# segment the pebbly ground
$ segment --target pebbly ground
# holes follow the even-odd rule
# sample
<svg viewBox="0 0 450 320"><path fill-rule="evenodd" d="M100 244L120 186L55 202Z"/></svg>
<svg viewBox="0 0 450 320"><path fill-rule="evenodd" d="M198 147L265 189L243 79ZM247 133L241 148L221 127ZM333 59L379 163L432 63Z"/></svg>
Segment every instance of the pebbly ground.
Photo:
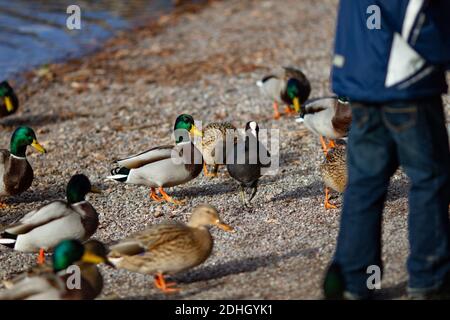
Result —
<svg viewBox="0 0 450 320"><path fill-rule="evenodd" d="M8 199L9 208L1 211L1 224L10 223L32 209L64 196L65 185L72 174L80 172L86 173L104 194L89 197L91 202L100 214L101 225L94 237L108 243L120 239L149 225L168 219L187 220L190 208L204 201L217 206L224 220L238 231L232 235L213 228L215 247L212 255L203 265L174 277L183 289L180 294L166 296L153 287L152 277L101 267L105 278L103 298L152 299L310 299L321 298L321 278L334 250L340 214L339 210L325 210L323 206L323 188L318 169L323 157L318 139L290 118L273 121L271 102L261 97L255 82L270 71L282 65L293 65L303 69L312 83L312 98L329 94L329 75L337 1L287 0L241 1L213 1L207 8L189 7L184 12L162 17L156 22L131 32L124 32L108 43L105 49L91 56L59 65L45 66L26 75L26 82L19 91L22 103L20 111L12 117L1 120L2 130L0 145L7 148L12 131L16 126L24 124L32 126L49 153L43 156L29 150L29 159L34 168L36 177L30 190L19 196ZM248 120L256 120L262 128L280 129L280 169L276 175L263 177L252 209L245 209L240 205L236 183L222 170L219 178L210 181L202 175L188 184L170 189L168 194L188 200L183 207L154 203L148 198L148 188L106 182L104 178L112 167L111 160L162 144L170 143L174 118L181 113L189 113L205 124L212 121L227 120L242 128ZM405 260L408 252L407 233L407 179L400 171L393 177L384 216L383 233L385 272L380 298L403 298L407 279ZM2 249L0 253L0 279L5 279L35 263L35 256ZM342 200L339 196L332 201L340 205Z"/></svg>

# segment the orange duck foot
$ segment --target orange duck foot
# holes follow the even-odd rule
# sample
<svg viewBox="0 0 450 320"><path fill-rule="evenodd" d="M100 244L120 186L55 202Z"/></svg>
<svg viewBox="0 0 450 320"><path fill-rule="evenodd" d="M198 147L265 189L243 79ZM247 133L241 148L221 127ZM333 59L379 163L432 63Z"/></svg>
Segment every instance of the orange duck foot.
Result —
<svg viewBox="0 0 450 320"><path fill-rule="evenodd" d="M159 273L155 275L155 277L154 282L156 287L165 293L175 293L180 291L182 289L176 288L170 288L175 285L177 284L174 282L166 283L163 274Z"/></svg>
<svg viewBox="0 0 450 320"><path fill-rule="evenodd" d="M158 189L163 198L166 202L172 203L177 205L181 205L185 204L185 201L181 200L176 200L171 197L167 194L163 188L164 187L161 187Z"/></svg>
<svg viewBox="0 0 450 320"><path fill-rule="evenodd" d="M157 195L156 190L155 188L151 188L151 192L149 196L151 197L151 199L157 202L159 202L163 201L163 198L161 198Z"/></svg>
<svg viewBox="0 0 450 320"><path fill-rule="evenodd" d="M330 203L329 200L329 188L325 188L325 199L324 206L326 210L333 209L337 209L337 206Z"/></svg>
<svg viewBox="0 0 450 320"><path fill-rule="evenodd" d="M39 253L37 261L38 264L41 265L45 263L45 252L43 248L42 247L39 251Z"/></svg>

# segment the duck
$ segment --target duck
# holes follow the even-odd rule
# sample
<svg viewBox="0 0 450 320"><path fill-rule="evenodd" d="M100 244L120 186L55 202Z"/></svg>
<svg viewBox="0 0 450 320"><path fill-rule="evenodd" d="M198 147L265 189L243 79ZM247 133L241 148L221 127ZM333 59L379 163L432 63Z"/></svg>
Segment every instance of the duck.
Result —
<svg viewBox="0 0 450 320"><path fill-rule="evenodd" d="M189 182L198 176L202 170L203 164L203 158L201 153L190 139L190 134L197 136L201 136L202 132L195 126L193 116L186 114L180 114L175 121L174 129L176 145L168 145L158 146L138 154L122 159L115 161L119 165L111 171L111 175L107 179L129 184L144 185L151 188L150 198L156 202L160 202L164 201L178 205L185 202L171 198L165 191L164 188L180 185ZM157 196L156 189L157 188L162 197Z"/></svg>
<svg viewBox="0 0 450 320"><path fill-rule="evenodd" d="M111 246L108 260L117 268L148 275L153 275L155 286L165 293L179 292L180 288L175 288L176 283L167 283L164 277L185 271L201 264L210 256L213 248L213 239L208 228L210 226L215 226L227 232L234 232L233 228L221 220L217 208L208 204L201 204L193 209L187 224L171 221L153 225Z"/></svg>
<svg viewBox="0 0 450 320"><path fill-rule="evenodd" d="M4 81L0 82L0 117L5 117L10 115L14 113L18 110L19 106L19 102L18 98L13 89L7 81Z"/></svg>
<svg viewBox="0 0 450 320"><path fill-rule="evenodd" d="M77 239L83 241L88 240L96 231L99 224L99 217L97 211L85 198L88 192L101 193L98 189L92 186L89 179L84 174L77 174L72 176L67 185L66 194L68 200L57 200L50 203L28 213L16 222L0 229L0 244L8 247L14 250L24 252L39 252L38 263L43 265L45 257L43 253L52 249L64 239Z"/></svg>
<svg viewBox="0 0 450 320"><path fill-rule="evenodd" d="M227 131L231 135L231 139L235 139L236 127L229 122L214 122L207 125L203 130L203 136L201 142L201 151L204 161L204 175L211 178L217 177L217 173L220 165L225 163L227 136ZM207 167L209 166L213 166L213 171L209 173Z"/></svg>
<svg viewBox="0 0 450 320"><path fill-rule="evenodd" d="M262 175L262 169L270 167L270 154L265 147L259 140L259 125L254 121L250 121L246 123L245 132L245 137L241 137L233 146L233 152L229 152L227 155L227 169L230 176L240 184L240 190L241 200L244 206L250 207L250 203L256 194L259 179ZM252 190L249 199L246 198L245 193L245 188L251 188ZM266 155L263 157L260 155Z"/></svg>
<svg viewBox="0 0 450 320"><path fill-rule="evenodd" d="M324 205L325 209L336 209L337 206L329 202L330 189L331 189L339 193L343 193L346 187L348 178L347 176L346 153L345 142L339 139L336 146L328 150L325 158L323 162L320 166L320 170L325 186L325 198Z"/></svg>
<svg viewBox="0 0 450 320"><path fill-rule="evenodd" d="M302 107L300 115L296 118L296 122L303 123L307 129L319 137L325 157L329 148L335 147L334 139L342 139L347 137L352 120L351 108L349 101L346 97L329 96L308 100ZM329 139L328 144L324 138L325 138Z"/></svg>
<svg viewBox="0 0 450 320"><path fill-rule="evenodd" d="M311 91L311 86L309 81L305 74L301 70L291 67L283 67L281 72L274 74L264 76L257 84L262 94L268 98L272 99L273 103L274 113L273 117L275 120L279 119L281 115L279 111L279 103L286 103L285 113L291 115L299 112L303 103L308 99Z"/></svg>
<svg viewBox="0 0 450 320"><path fill-rule="evenodd" d="M83 244L79 240L73 239L68 239L60 242L55 248L52 258L52 264L38 265L18 275L12 279L4 282L6 289L0 292L0 300L91 300L96 298L101 293L103 286L103 278L97 266L101 262L114 267L109 261L107 257L108 250L102 242L92 239ZM76 280L77 271L79 272L80 278Z"/></svg>
<svg viewBox="0 0 450 320"><path fill-rule="evenodd" d="M12 196L17 195L27 190L31 185L34 178L33 170L26 157L26 150L29 145L41 153L46 153L45 149L37 140L35 133L30 127L17 127L12 136L10 142L10 150L0 149L0 197ZM1 203L0 207L7 207L6 204Z"/></svg>

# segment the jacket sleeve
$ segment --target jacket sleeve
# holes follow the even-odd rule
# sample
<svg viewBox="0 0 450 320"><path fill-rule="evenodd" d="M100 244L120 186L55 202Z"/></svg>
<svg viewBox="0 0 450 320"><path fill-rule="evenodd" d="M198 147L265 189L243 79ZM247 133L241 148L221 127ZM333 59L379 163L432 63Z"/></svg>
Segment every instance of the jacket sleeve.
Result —
<svg viewBox="0 0 450 320"><path fill-rule="evenodd" d="M378 0L376 4L380 6L383 17L383 23L386 23L388 28L402 36L413 49L417 52L429 63L435 65L444 65L447 69L450 62L450 0L417 0L395 1Z"/></svg>
<svg viewBox="0 0 450 320"><path fill-rule="evenodd" d="M429 62L433 64L442 64L448 66L450 63L450 1L446 0L429 0L425 2L421 11L415 22L413 31L409 37L408 41L413 48L423 57Z"/></svg>

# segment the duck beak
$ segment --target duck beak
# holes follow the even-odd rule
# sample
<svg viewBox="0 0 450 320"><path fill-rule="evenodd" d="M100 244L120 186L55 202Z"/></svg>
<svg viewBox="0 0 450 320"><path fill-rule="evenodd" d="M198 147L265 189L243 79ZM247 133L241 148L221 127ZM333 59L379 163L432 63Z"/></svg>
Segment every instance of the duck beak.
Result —
<svg viewBox="0 0 450 320"><path fill-rule="evenodd" d="M41 145L40 145L36 139L34 139L31 145L31 146L39 152L42 153L46 153L46 152L45 148Z"/></svg>
<svg viewBox="0 0 450 320"><path fill-rule="evenodd" d="M227 232L235 232L235 230L230 226L220 221L219 220L216 224L217 227Z"/></svg>
<svg viewBox="0 0 450 320"><path fill-rule="evenodd" d="M89 252L85 252L82 257L81 261L86 262L84 263L89 263L97 265L98 264L104 263L111 267L115 268L114 264L111 262L105 257L100 256L96 254Z"/></svg>
<svg viewBox="0 0 450 320"><path fill-rule="evenodd" d="M7 111L10 112L11 112L15 109L14 108L11 98L8 96L7 95L4 99Z"/></svg>
<svg viewBox="0 0 450 320"><path fill-rule="evenodd" d="M301 105L299 101L298 97L295 97L293 100L293 101L295 112L299 113L301 109Z"/></svg>
<svg viewBox="0 0 450 320"><path fill-rule="evenodd" d="M199 137L203 136L203 134L194 124L190 130L190 133L194 135L195 136L201 136Z"/></svg>
<svg viewBox="0 0 450 320"><path fill-rule="evenodd" d="M105 263L107 259L105 258L90 252L85 252L80 260L87 263L98 264Z"/></svg>
<svg viewBox="0 0 450 320"><path fill-rule="evenodd" d="M92 186L91 187L90 192L93 193L97 194L101 194L102 192L99 188Z"/></svg>

